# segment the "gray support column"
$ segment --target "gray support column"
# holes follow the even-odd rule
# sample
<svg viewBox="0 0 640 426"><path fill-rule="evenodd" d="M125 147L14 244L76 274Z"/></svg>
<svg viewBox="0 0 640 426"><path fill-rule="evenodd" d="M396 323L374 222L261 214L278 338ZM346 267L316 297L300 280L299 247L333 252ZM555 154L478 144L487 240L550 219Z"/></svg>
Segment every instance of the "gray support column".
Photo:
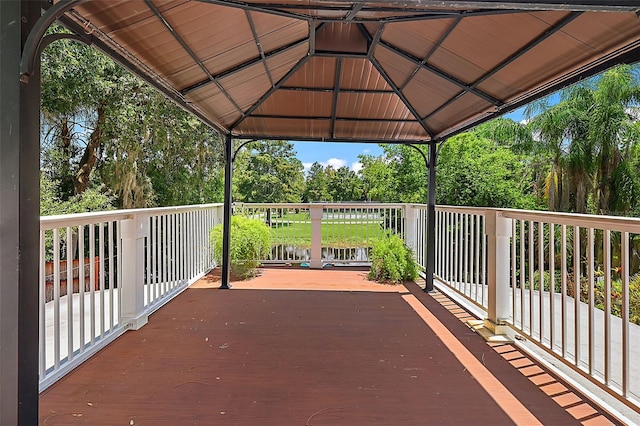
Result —
<svg viewBox="0 0 640 426"><path fill-rule="evenodd" d="M233 141L230 134L225 137L225 166L224 189L224 205L223 228L223 245L222 264L221 289L231 289L230 278L230 235L232 208L232 185L233 163Z"/></svg>
<svg viewBox="0 0 640 426"><path fill-rule="evenodd" d="M20 274L19 251L19 181L20 95L19 68L21 53L21 3L16 1L0 1L0 39L2 43L0 50L0 201L0 268L0 411L3 424L18 424L18 336L19 278Z"/></svg>
<svg viewBox="0 0 640 426"><path fill-rule="evenodd" d="M428 171L429 175L428 188L427 227L427 246L426 275L425 279L426 283L425 290L427 292L433 291L433 278L435 266L435 244L436 222L435 208L436 202L435 198L436 194L436 171L437 149L437 143L434 142L429 145L429 166Z"/></svg>
<svg viewBox="0 0 640 426"><path fill-rule="evenodd" d="M38 364L39 342L38 335L39 289L38 284L39 252L39 101L40 87L39 64L28 84L20 83L20 64L22 47L31 29L41 14L40 1L0 1L0 38L2 45L0 52L0 328L0 411L2 424L32 425L38 423Z"/></svg>
<svg viewBox="0 0 640 426"><path fill-rule="evenodd" d="M40 190L39 186L40 162L40 57L35 60L34 74L29 78L29 82L20 85L19 207L19 305L18 388L19 403L18 410L18 420L20 425L32 425L38 423L39 377L39 246ZM22 0L22 46L41 14L41 1L28 1Z"/></svg>

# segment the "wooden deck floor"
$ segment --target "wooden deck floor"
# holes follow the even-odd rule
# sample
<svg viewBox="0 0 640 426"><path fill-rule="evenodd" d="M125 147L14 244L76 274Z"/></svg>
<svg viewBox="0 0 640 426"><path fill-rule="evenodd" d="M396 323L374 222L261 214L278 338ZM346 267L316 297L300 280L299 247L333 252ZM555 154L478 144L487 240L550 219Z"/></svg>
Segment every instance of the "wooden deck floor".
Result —
<svg viewBox="0 0 640 426"><path fill-rule="evenodd" d="M260 278L237 284L229 291L214 289L215 283L205 278L151 316L148 324L139 331L129 332L40 395L40 424L143 425L394 425L611 424L615 420L509 345L491 347L459 320L468 315L441 295L426 295L415 284L393 287L366 282L363 272L340 270L299 270L267 269Z"/></svg>

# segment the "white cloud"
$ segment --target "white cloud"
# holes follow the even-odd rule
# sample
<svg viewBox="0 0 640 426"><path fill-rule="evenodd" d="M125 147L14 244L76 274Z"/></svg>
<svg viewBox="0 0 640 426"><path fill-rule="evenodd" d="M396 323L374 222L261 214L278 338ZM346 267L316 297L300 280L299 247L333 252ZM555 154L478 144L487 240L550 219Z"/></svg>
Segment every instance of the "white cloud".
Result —
<svg viewBox="0 0 640 426"><path fill-rule="evenodd" d="M313 163L308 162L304 162L302 163L303 167L303 171L306 175L308 173Z"/></svg>
<svg viewBox="0 0 640 426"><path fill-rule="evenodd" d="M347 161L343 159L333 158L329 158L326 162L322 162L320 163L323 167L330 166L335 169L346 166L347 165Z"/></svg>
<svg viewBox="0 0 640 426"><path fill-rule="evenodd" d="M371 150L367 148L368 149L364 149L363 152L365 154L367 154L371 152Z"/></svg>
<svg viewBox="0 0 640 426"><path fill-rule="evenodd" d="M351 164L351 170L355 172L355 173L359 173L363 166L361 162L355 162Z"/></svg>

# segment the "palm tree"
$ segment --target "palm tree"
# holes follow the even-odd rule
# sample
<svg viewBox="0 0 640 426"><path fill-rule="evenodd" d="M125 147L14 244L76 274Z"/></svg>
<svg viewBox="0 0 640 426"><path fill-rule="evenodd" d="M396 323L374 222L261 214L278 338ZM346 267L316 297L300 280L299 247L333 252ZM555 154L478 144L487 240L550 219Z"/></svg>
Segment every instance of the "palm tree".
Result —
<svg viewBox="0 0 640 426"><path fill-rule="evenodd" d="M640 126L633 112L640 99L640 85L636 76L637 68L622 66L560 92L560 102L554 105L547 99L529 105L524 113L529 120L528 125L533 134L533 151L546 153L551 162L551 169L546 180L548 206L550 210L585 213L591 210L601 214L626 213L632 208L640 188L638 177L631 166L631 149L640 139ZM593 201L593 207L589 209L589 201Z"/></svg>

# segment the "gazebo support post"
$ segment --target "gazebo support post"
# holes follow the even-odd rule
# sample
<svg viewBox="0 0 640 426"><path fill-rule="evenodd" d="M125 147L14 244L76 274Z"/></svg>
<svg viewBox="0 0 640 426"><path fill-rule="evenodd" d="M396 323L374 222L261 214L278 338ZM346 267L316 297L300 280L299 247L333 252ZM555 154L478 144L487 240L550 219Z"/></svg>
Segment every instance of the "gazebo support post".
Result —
<svg viewBox="0 0 640 426"><path fill-rule="evenodd" d="M230 276L230 248L232 205L232 184L233 162L234 157L233 142L231 134L227 134L225 138L225 157L224 193L223 242L221 285L219 289L231 289Z"/></svg>
<svg viewBox="0 0 640 426"><path fill-rule="evenodd" d="M38 423L39 371L39 321L38 317L39 295L39 128L40 79L38 64L28 83L20 83L20 65L23 47L28 36L41 14L41 1L20 1L0 2L0 37L2 41L0 64L0 207L0 408L3 424L29 425Z"/></svg>
<svg viewBox="0 0 640 426"><path fill-rule="evenodd" d="M435 263L435 245L436 223L436 215L435 211L436 199L436 173L437 151L437 142L432 142L429 146L428 179L428 191L427 214L427 237L425 283L426 281L425 292L432 292L434 289L433 283Z"/></svg>

